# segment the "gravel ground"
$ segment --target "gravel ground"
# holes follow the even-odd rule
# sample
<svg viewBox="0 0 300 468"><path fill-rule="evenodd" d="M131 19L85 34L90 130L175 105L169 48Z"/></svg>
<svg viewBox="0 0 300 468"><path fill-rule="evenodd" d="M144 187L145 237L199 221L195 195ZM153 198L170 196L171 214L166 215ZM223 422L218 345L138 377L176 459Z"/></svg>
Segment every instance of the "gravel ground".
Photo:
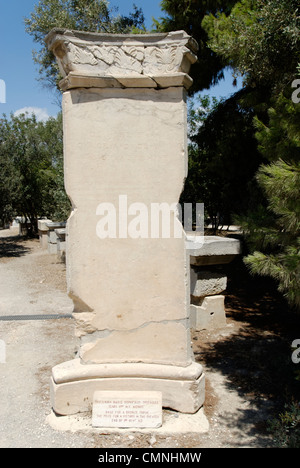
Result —
<svg viewBox="0 0 300 468"><path fill-rule="evenodd" d="M95 431L85 431L73 432L56 430L46 421L51 411L49 397L49 379L54 365L73 358L79 345L74 335L74 325L72 319L65 318L46 320L15 320L11 317L8 321L0 320L0 340L6 344L6 361L0 364L0 412L1 416L0 429L0 448L149 448L206 448L273 447L271 438L261 426L268 416L272 405L267 398L260 398L259 402L244 390L231 384L222 369L202 361L201 354L203 349L212 346L214 342L221 342L239 331L240 323L230 320L224 329L208 333L193 333L193 341L196 357L204 366L206 377L206 399L204 411L209 422L209 431L203 434L194 433L193 429L185 434L162 435L137 432L117 433L102 433ZM66 293L65 266L56 257L41 249L38 240L24 240L18 237L17 229L0 230L0 317L9 316L55 314L69 314L72 310L72 304Z"/></svg>

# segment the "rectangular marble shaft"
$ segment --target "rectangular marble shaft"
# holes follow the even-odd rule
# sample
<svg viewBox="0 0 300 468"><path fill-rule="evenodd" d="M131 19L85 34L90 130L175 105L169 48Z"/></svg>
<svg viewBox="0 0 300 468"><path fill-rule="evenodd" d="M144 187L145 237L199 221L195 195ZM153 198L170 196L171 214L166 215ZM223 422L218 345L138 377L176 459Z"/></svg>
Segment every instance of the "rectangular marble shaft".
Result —
<svg viewBox="0 0 300 468"><path fill-rule="evenodd" d="M77 323L77 333L83 338L80 354L82 360L87 363L140 362L187 366L192 362L189 334L189 260L186 253L184 234L179 238L174 237L174 224L179 223L174 210L170 214L170 238L151 238L151 205L157 203L177 204L183 187L187 171L186 129L186 90L182 87L171 87L166 89L126 89L116 88L72 89L64 93L63 100L66 190L73 203L73 212L68 222L67 271L69 293L74 300ZM97 214L97 207L104 202L115 208L116 220L116 238L100 238L98 230L105 216ZM137 216L145 213L140 208L140 203L148 210L148 239L145 235L145 216L139 224ZM107 229L114 225L112 220ZM142 237L132 238L140 233Z"/></svg>

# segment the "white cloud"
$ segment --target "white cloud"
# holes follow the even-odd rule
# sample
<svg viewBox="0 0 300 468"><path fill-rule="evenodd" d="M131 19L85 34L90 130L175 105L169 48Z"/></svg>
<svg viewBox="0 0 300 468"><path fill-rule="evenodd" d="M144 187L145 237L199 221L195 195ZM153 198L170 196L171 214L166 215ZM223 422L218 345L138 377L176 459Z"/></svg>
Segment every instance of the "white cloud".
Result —
<svg viewBox="0 0 300 468"><path fill-rule="evenodd" d="M39 121L45 121L50 117L48 113L46 108L30 107L24 107L24 108L17 110L14 114L16 117L22 114L28 114L30 117L33 113L36 117L38 122Z"/></svg>

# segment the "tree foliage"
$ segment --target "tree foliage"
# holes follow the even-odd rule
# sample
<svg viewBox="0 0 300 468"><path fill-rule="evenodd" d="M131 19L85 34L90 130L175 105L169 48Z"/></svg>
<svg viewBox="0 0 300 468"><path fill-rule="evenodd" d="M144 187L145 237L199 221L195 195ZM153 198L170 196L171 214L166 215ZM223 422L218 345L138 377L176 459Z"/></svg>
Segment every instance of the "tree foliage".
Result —
<svg viewBox="0 0 300 468"><path fill-rule="evenodd" d="M217 83L224 77L223 70L227 63L225 59L218 55L207 45L208 39L208 34L201 24L204 17L209 13L213 15L220 13L224 13L229 14L237 0L163 0L161 3L161 8L167 15L154 23L158 31L168 32L174 30L184 30L194 38L198 43L199 47L198 58L198 62L193 65L191 72L194 82L190 92L193 93L207 89L212 85Z"/></svg>
<svg viewBox="0 0 300 468"><path fill-rule="evenodd" d="M299 286L300 274L300 138L299 134L300 122L300 110L299 105L280 95L269 112L270 119L268 125L256 119L257 132L256 136L259 143L259 149L269 161L269 164L262 164L256 175L259 184L263 191L267 200L268 214L262 219L258 210L251 213L252 222L248 217L241 220L248 244L252 253L244 260L250 269L254 273L273 277L278 283L279 290L283 293L291 304L300 307L300 290Z"/></svg>
<svg viewBox="0 0 300 468"><path fill-rule="evenodd" d="M255 205L260 194L254 178L256 172L263 159L257 148L257 142L254 136L253 127L253 120L254 112L252 107L240 106L246 91L242 90L229 99L218 102L215 100L211 103L208 97L200 98L200 107L189 116L192 120L189 149L189 171L181 201L193 203L200 202L204 203L206 216L212 224L215 230L222 224L232 224L234 214L246 213L250 203Z"/></svg>
<svg viewBox="0 0 300 468"><path fill-rule="evenodd" d="M299 33L300 25L300 13L298 0L242 0L236 3L229 15L225 12L207 15L201 23L209 37L209 47L232 67L236 73L243 76L247 85L254 86L269 86L277 91L290 84L294 78L297 66L300 60L300 37Z"/></svg>
<svg viewBox="0 0 300 468"><path fill-rule="evenodd" d="M9 120L5 115L0 119L0 164L1 168L0 191L0 218L6 222L11 221L14 216L21 216L30 221L33 234L37 228L37 219L44 216L58 219L62 219L69 210L69 202L65 194L63 186L63 147L61 117L51 118L44 122L37 122L35 115L29 116L23 114L19 116L11 116Z"/></svg>
<svg viewBox="0 0 300 468"><path fill-rule="evenodd" d="M254 104L268 110L264 116L254 116L255 133L259 150L268 163L262 164L257 172L256 179L264 197L264 204L258 204L255 209L249 209L247 216L238 218L245 232L250 254L245 258L245 262L253 273L271 276L277 281L279 290L283 293L291 304L300 307L300 292L299 288L300 270L299 236L300 220L300 196L299 164L300 158L299 135L300 122L299 105L292 102L292 90L291 85L296 76L300 57L299 29L300 25L299 6L295 0L241 0L234 7L229 15L221 14L216 16L210 15L205 18L202 23L210 38L209 46L244 77L244 84L253 89L267 89L268 93Z"/></svg>
<svg viewBox="0 0 300 468"><path fill-rule="evenodd" d="M300 306L299 287L299 163L300 159L299 138L299 105L292 102L292 83L299 69L300 57L299 31L300 25L299 5L297 0L241 0L237 2L181 1L166 0L162 4L169 16L162 21L162 29L182 27L200 42L199 68L192 67L192 76L196 79L194 89L203 89L205 81L212 83L220 78L223 66L230 66L235 75L241 75L245 81L243 90L224 102L219 103L206 117L198 128L190 146L190 171L183 197L204 202L210 218L216 218L218 212L228 219L233 216L243 227L250 253L245 260L252 272L273 277L278 283L279 289L293 305ZM211 79L207 81L209 63L212 56L217 66L211 66ZM201 81L201 72L205 78Z"/></svg>
<svg viewBox="0 0 300 468"><path fill-rule="evenodd" d="M31 35L35 43L39 45L39 50L33 53L34 62L39 66L39 72L40 80L44 85L53 89L58 88L58 84L60 76L57 64L53 53L48 50L44 40L47 34L54 28L62 28L94 32L111 33L123 33L134 32L137 30L144 31L144 17L141 9L139 9L134 5L134 11L127 16L115 14L118 12L110 10L107 0L40 0L29 17L25 19L25 24L26 32Z"/></svg>

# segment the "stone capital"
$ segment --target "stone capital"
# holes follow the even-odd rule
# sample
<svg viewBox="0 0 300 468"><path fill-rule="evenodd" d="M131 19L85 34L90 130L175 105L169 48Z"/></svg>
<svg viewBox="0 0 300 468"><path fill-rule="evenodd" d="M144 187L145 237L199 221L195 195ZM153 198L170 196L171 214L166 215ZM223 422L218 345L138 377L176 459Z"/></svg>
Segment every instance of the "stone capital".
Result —
<svg viewBox="0 0 300 468"><path fill-rule="evenodd" d="M191 87L192 81L188 74L191 65L197 61L196 55L198 48L196 41L183 31L178 31L160 34L111 34L93 33L60 29L53 29L45 39L48 47L56 56L59 68L63 78L59 85L63 91L74 88L81 87L90 88L94 87L141 88L165 88L175 86Z"/></svg>

